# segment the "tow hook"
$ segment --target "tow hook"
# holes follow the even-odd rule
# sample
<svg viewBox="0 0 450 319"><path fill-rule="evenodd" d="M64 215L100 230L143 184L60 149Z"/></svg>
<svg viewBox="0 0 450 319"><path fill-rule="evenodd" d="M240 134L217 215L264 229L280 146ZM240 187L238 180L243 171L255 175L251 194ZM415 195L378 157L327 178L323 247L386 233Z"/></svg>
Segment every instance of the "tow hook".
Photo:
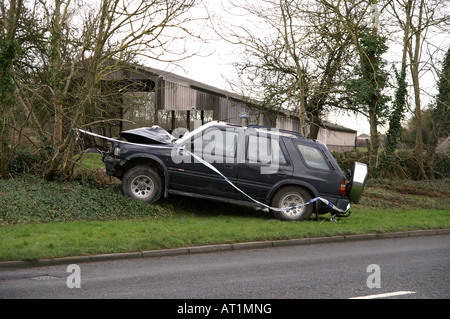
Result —
<svg viewBox="0 0 450 319"><path fill-rule="evenodd" d="M349 211L343 214L339 213L337 213L333 214L331 218L330 217L330 221L332 221L337 222L336 217L341 218L346 218L350 216L351 215L351 211L349 209Z"/></svg>

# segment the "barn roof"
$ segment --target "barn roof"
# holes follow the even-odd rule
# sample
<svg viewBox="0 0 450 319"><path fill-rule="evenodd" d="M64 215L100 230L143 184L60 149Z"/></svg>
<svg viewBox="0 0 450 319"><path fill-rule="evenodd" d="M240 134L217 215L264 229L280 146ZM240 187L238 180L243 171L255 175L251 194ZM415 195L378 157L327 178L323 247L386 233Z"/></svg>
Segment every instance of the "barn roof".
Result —
<svg viewBox="0 0 450 319"><path fill-rule="evenodd" d="M229 97L241 101L247 101L248 99L241 95L221 89L212 86L183 76L166 71L147 66L137 65L137 68L151 73L162 78L167 81L185 86L190 88L217 94L225 97Z"/></svg>
<svg viewBox="0 0 450 319"><path fill-rule="evenodd" d="M326 129L336 131L352 133L357 133L357 131L346 127L335 124L333 124L329 122L324 121L323 124L324 125Z"/></svg>

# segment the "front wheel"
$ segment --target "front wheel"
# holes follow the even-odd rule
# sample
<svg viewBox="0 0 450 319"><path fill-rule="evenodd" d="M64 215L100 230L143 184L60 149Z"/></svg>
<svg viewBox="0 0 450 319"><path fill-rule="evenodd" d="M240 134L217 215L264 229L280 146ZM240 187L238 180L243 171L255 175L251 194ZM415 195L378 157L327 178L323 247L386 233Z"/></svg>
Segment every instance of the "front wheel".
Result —
<svg viewBox="0 0 450 319"><path fill-rule="evenodd" d="M295 208L279 211L272 210L274 215L277 219L288 221L301 221L309 219L314 209L314 204L303 205L309 202L312 198L310 194L306 189L300 187L292 186L282 188L282 189L276 193L274 197L272 202L272 206L278 208L288 208L295 207Z"/></svg>
<svg viewBox="0 0 450 319"><path fill-rule="evenodd" d="M150 203L157 201L160 197L162 192L162 183L161 178L157 172L152 168L148 166L135 166L127 171L124 176L122 182L122 190L124 194L132 198Z"/></svg>

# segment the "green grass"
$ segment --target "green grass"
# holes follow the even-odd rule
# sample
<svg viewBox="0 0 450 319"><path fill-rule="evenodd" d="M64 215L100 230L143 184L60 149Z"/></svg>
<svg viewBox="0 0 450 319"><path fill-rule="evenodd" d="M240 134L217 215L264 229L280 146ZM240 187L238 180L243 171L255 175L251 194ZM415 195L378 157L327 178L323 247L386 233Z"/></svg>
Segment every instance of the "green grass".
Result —
<svg viewBox="0 0 450 319"><path fill-rule="evenodd" d="M81 159L81 165L86 168L92 170L101 167L105 166L104 165L102 161L102 155L97 153L84 153Z"/></svg>
<svg viewBox="0 0 450 319"><path fill-rule="evenodd" d="M336 222L330 221L330 214L323 215L319 222L314 219L304 222L283 222L273 219L272 215L250 208L202 200L173 196L150 205L123 196L117 183L106 185L96 183L92 178L71 182L46 182L33 176L23 176L7 180L0 180L0 260L15 260L136 251L249 241L270 240L380 232L402 231L424 229L450 228L450 180L439 180L428 182L381 180L369 180L361 204L351 206L352 215L348 218L341 218Z"/></svg>
<svg viewBox="0 0 450 319"><path fill-rule="evenodd" d="M213 216L201 216L189 215L181 219L178 215L161 219L151 218L136 220L106 221L87 221L81 220L72 222L44 224L31 224L12 227L5 227L0 230L0 260L13 260L87 255L94 254L138 251L212 244L265 240L270 240L380 232L400 231L422 229L450 228L449 212L437 210L397 211L386 212L375 209L367 212L355 211L351 217L334 222L324 218L319 221L295 222L283 222L264 216L217 215Z"/></svg>
<svg viewBox="0 0 450 319"><path fill-rule="evenodd" d="M121 195L118 187L114 185L98 185L87 179L82 181L74 182L47 182L37 177L28 176L16 178L12 180L0 180L0 225L15 225L37 223L62 222L78 220L114 220L136 218L151 216L166 216L165 210L157 205L151 206L139 201L134 201Z"/></svg>

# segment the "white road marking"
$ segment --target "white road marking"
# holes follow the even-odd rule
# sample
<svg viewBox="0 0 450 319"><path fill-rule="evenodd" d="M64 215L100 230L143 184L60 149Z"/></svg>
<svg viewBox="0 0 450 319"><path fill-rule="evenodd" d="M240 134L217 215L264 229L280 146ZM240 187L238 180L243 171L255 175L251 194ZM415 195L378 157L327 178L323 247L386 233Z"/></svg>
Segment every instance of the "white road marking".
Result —
<svg viewBox="0 0 450 319"><path fill-rule="evenodd" d="M356 297L348 298L351 299L371 299L382 298L386 298L396 296L411 294L412 294L416 293L412 291L397 291L399 292L395 292L387 293L377 294L365 296Z"/></svg>

